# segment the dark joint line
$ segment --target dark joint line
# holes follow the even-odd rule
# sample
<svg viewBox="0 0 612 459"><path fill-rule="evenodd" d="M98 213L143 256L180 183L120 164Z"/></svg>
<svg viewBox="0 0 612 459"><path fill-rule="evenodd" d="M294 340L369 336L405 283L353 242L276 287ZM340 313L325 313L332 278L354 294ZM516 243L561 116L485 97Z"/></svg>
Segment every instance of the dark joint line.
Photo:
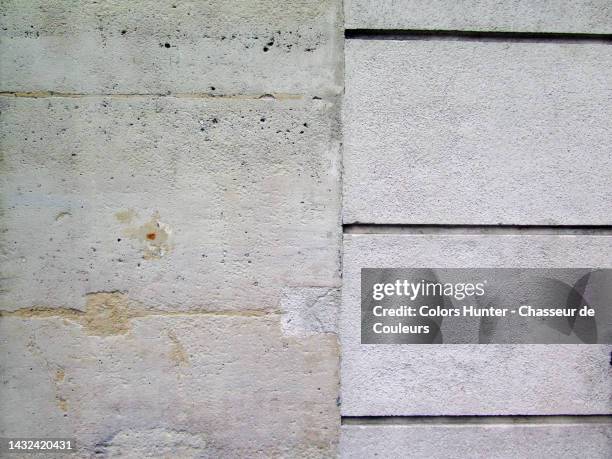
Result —
<svg viewBox="0 0 612 459"><path fill-rule="evenodd" d="M464 40L487 41L530 41L534 42L549 41L574 42L597 42L612 43L612 34L574 33L522 32L482 31L444 30L430 30L416 29L412 30L396 29L345 29L345 39L378 40Z"/></svg>
<svg viewBox="0 0 612 459"><path fill-rule="evenodd" d="M414 416L342 416L341 421L342 425L480 425L503 424L517 425L524 424L612 424L612 415L597 414L595 415L487 415L479 416L469 415L447 416L424 416L420 415Z"/></svg>
<svg viewBox="0 0 612 459"><path fill-rule="evenodd" d="M343 225L343 234L475 234L479 235L486 234L505 234L512 235L517 234L524 235L528 234L539 235L594 235L603 236L612 235L612 225L506 225L448 224L376 224L351 223Z"/></svg>

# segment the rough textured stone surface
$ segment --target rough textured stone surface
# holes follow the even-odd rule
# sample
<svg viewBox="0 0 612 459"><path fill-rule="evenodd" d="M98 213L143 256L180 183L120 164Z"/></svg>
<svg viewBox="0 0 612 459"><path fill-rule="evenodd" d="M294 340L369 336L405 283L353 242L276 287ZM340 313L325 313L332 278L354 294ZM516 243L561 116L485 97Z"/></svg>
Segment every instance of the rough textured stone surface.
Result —
<svg viewBox="0 0 612 459"><path fill-rule="evenodd" d="M342 347L342 414L351 416L384 415L609 414L612 410L612 367L610 363L611 345L360 345L360 269L382 267L597 267L608 268L612 266L612 247L609 236L567 236L453 235L345 235L343 266L343 287L340 332Z"/></svg>
<svg viewBox="0 0 612 459"><path fill-rule="evenodd" d="M612 446L612 424L581 425L577 424L566 425L538 425L442 426L343 426L342 431L340 457L365 459L378 457L388 459L413 458L442 459L462 459L468 457L474 458L499 459L556 458L562 459L579 458L605 459L609 457Z"/></svg>
<svg viewBox="0 0 612 459"><path fill-rule="evenodd" d="M396 29L439 30L573 33L596 33L605 34L612 33L612 4L607 0L556 0L552 1L510 0L496 1L490 0L345 0L345 28Z"/></svg>
<svg viewBox="0 0 612 459"><path fill-rule="evenodd" d="M340 277L340 163L337 98L342 88L341 2L336 0L237 0L33 1L0 0L0 184L2 188L0 236L0 436L73 437L80 449L76 457L259 458L327 458L336 456L339 428L339 352L335 325Z"/></svg>
<svg viewBox="0 0 612 459"><path fill-rule="evenodd" d="M337 333L337 316L340 299L340 288L297 287L284 290L281 302L282 322L283 332L289 336L306 336L318 333Z"/></svg>
<svg viewBox="0 0 612 459"><path fill-rule="evenodd" d="M3 0L0 5L0 91L51 91L73 93L208 93L215 94L312 93L320 96L339 93L341 82L340 2L336 0L294 0L287 2L268 0L182 0L174 2L161 2L156 0L79 2L68 0Z"/></svg>
<svg viewBox="0 0 612 459"><path fill-rule="evenodd" d="M392 41L348 40L346 47L346 95L344 101L344 221L373 223L524 224L561 225L611 224L610 203L612 199L612 157L609 146L612 142L609 120L612 116L612 47L602 43L416 40Z"/></svg>
<svg viewBox="0 0 612 459"><path fill-rule="evenodd" d="M38 307L85 309L89 292L118 292L127 295L132 316L142 310L279 310L283 287L339 287L339 157L334 104L320 100L257 100L222 98L126 97L33 98L0 96L0 144L4 155L1 181L3 189L2 252L3 277L0 304L3 310Z"/></svg>
<svg viewBox="0 0 612 459"><path fill-rule="evenodd" d="M127 320L125 333L94 334L68 314L59 312L56 316L6 317L0 318L0 368L2 375L0 436L77 437L80 457L236 457L331 457L335 455L338 432L337 383L337 340L334 334L322 334L298 339L282 336L278 314L259 317L206 314L149 315Z"/></svg>

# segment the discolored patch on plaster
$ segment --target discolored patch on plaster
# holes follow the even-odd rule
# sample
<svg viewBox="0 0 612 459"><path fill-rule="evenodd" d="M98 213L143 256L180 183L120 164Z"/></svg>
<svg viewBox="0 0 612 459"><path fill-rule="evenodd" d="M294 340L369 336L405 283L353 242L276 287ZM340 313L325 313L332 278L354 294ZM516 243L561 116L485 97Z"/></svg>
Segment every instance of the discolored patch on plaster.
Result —
<svg viewBox="0 0 612 459"><path fill-rule="evenodd" d="M56 370L54 377L54 381L58 383L63 382L65 378L65 373L64 369L60 368Z"/></svg>
<svg viewBox="0 0 612 459"><path fill-rule="evenodd" d="M282 317L281 322L283 333L288 336L307 336L319 333L337 333L337 315L340 299L340 292L339 288L315 287L292 287L283 290L281 300Z"/></svg>
<svg viewBox="0 0 612 459"><path fill-rule="evenodd" d="M128 301L127 295L120 292L95 292L86 295L86 303L84 311L68 308L37 307L25 308L12 311L0 311L0 317L43 318L61 317L64 321L75 322L83 326L88 335L106 336L124 334L130 330L130 319L145 315L145 311L136 304Z"/></svg>
<svg viewBox="0 0 612 459"><path fill-rule="evenodd" d="M182 344L173 331L168 331L168 337L172 343L169 355L170 359L178 366L188 366L190 363L188 355L185 350Z"/></svg>
<svg viewBox="0 0 612 459"><path fill-rule="evenodd" d="M58 395L57 397L56 395L56 401L60 409L64 412L68 411L68 404L67 400L62 397Z"/></svg>
<svg viewBox="0 0 612 459"><path fill-rule="evenodd" d="M55 221L58 221L64 218L73 215L68 211L62 211L57 214L55 218Z"/></svg>
<svg viewBox="0 0 612 459"><path fill-rule="evenodd" d="M173 311L159 310L145 307L139 302L129 299L125 293L117 291L110 292L93 292L85 295L86 302L84 310L69 308L36 306L18 309L11 311L0 311L0 318L44 319L58 318L62 320L65 325L76 323L80 324L88 335L101 336L123 335L131 331L131 319L160 316L167 317L183 317L194 316L260 318L279 316L279 310L209 310L203 309L184 311ZM175 336L170 336L171 341L177 346L173 354L179 360L188 362L189 360L181 344Z"/></svg>
<svg viewBox="0 0 612 459"><path fill-rule="evenodd" d="M150 221L136 227L130 227L123 230L123 235L142 244L144 253L142 258L149 259L158 259L164 256L172 249L171 236L172 232L169 226L161 221L158 213L155 213Z"/></svg>
<svg viewBox="0 0 612 459"><path fill-rule="evenodd" d="M62 412L68 411L68 402L65 396L61 395L61 386L65 378L65 370L61 367L57 366L48 360L45 354L37 343L33 334L29 339L26 345L26 349L33 355L35 359L39 361L42 367L49 373L55 394L55 402Z"/></svg>
<svg viewBox="0 0 612 459"><path fill-rule="evenodd" d="M115 217L119 222L124 223L130 223L137 217L137 213L133 210L131 209L127 209L129 210L120 211L115 213Z"/></svg>
<svg viewBox="0 0 612 459"><path fill-rule="evenodd" d="M79 317L85 314L85 312L74 308L61 308L38 306L34 306L32 307L19 309L12 311L0 311L0 317L38 318L61 317L68 321L72 320L75 321L79 319Z"/></svg>
<svg viewBox="0 0 612 459"><path fill-rule="evenodd" d="M121 430L111 437L106 439L98 444L95 453L97 457L160 457L167 458L176 457L183 458L220 457L218 452L202 434L193 434L184 430L180 431L162 428L154 428L143 430L133 430L129 429Z"/></svg>
<svg viewBox="0 0 612 459"><path fill-rule="evenodd" d="M143 311L135 307L131 307L125 294L118 292L101 292L88 294L86 300L85 314L79 317L79 321L90 335L105 336L124 334L128 332L131 326L130 319L143 314Z"/></svg>

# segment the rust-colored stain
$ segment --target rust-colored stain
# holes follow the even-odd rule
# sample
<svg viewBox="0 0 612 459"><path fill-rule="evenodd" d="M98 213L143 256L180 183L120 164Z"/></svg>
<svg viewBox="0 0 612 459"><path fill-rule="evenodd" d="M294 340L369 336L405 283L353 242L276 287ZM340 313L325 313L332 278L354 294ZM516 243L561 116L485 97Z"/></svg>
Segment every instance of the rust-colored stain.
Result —
<svg viewBox="0 0 612 459"><path fill-rule="evenodd" d="M123 229L123 235L132 239L138 241L142 244L143 252L143 257L147 260L158 259L164 256L173 249L173 245L171 239L171 230L169 226L161 221L159 215L156 211L150 220L139 226L135 226L133 222L131 225ZM121 222L126 224L130 222L126 217L128 210L115 215ZM121 219L118 218L121 214Z"/></svg>

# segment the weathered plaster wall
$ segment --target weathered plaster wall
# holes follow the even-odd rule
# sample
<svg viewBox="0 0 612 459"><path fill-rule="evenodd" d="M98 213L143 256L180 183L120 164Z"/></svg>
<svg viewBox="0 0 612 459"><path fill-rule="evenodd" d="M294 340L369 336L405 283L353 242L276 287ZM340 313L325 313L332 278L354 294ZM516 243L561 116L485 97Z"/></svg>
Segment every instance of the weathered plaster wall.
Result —
<svg viewBox="0 0 612 459"><path fill-rule="evenodd" d="M2 289L0 293L0 341L2 374L0 436L67 436L79 438L81 457L331 457L336 454L339 424L339 352L335 323L340 277L340 179L338 105L341 83L341 9L339 1L75 1L2 1L0 17L0 147L2 151Z"/></svg>

